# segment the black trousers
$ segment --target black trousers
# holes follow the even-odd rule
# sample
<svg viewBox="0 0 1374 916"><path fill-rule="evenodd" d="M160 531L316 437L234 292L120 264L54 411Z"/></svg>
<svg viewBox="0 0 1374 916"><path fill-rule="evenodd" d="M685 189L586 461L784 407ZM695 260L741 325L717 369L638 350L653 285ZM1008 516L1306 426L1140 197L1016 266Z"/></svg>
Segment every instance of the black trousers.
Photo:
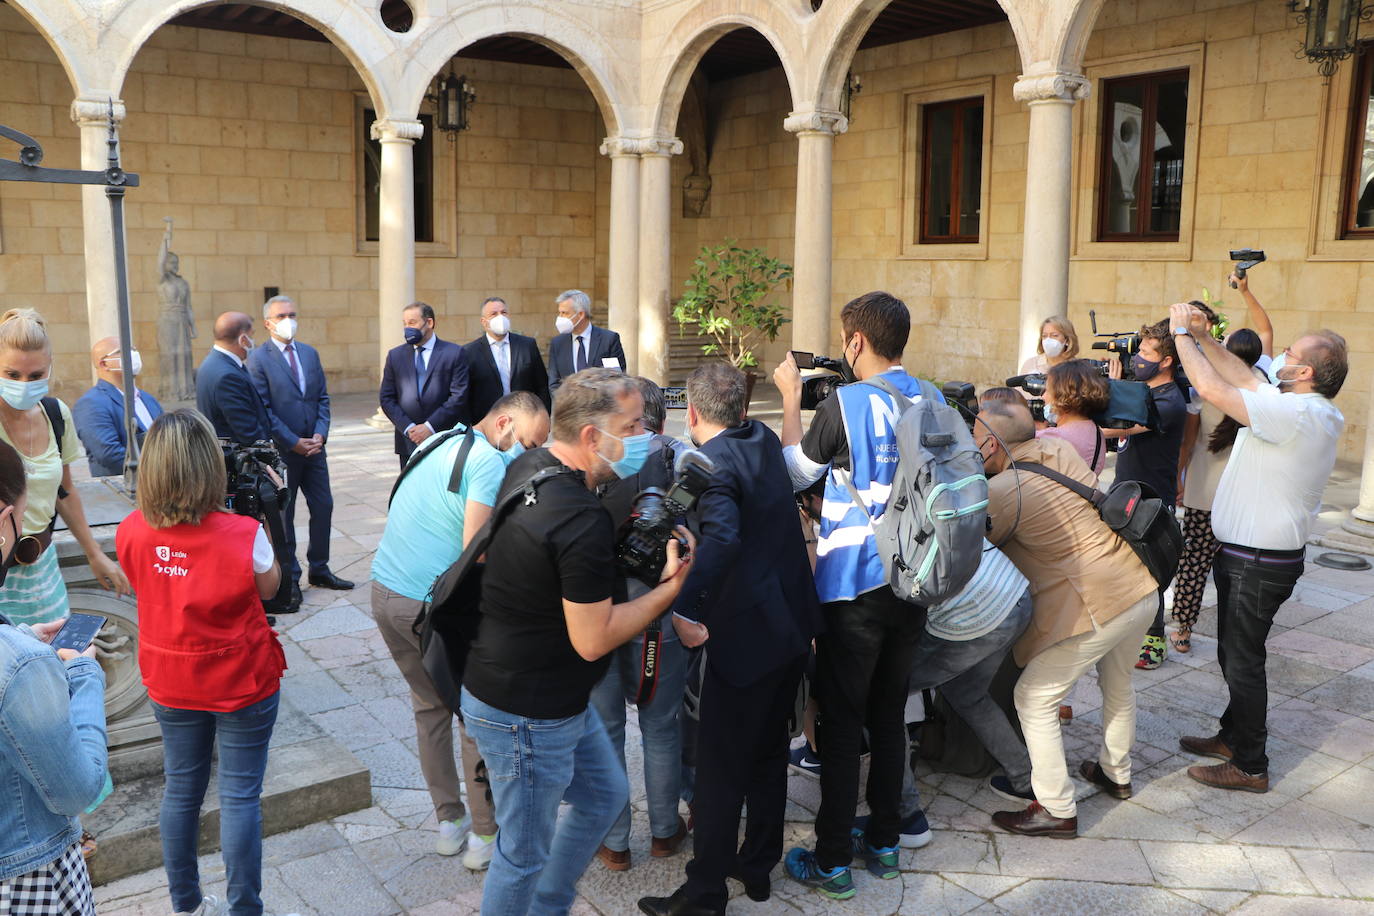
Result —
<svg viewBox="0 0 1374 916"><path fill-rule="evenodd" d="M1219 737L1233 750L1233 765L1254 776L1268 771L1268 760L1265 750L1267 735L1267 687L1265 642L1278 608L1290 597L1304 570L1304 551L1261 551L1222 543L1213 561L1213 574L1218 594L1218 660L1229 691L1229 703L1221 718Z"/></svg>
<svg viewBox="0 0 1374 916"><path fill-rule="evenodd" d="M870 845L877 847L897 846L901 831L900 796L910 748L903 718L911 666L926 621L925 609L899 599L886 586L849 601L823 605L826 629L817 639L817 669L814 687L820 714L817 720L818 755L821 762L821 802L816 821L818 865L826 869L850 864L852 853L851 835L857 806L862 734L867 726L871 756L866 796L871 812L867 830Z"/></svg>
<svg viewBox="0 0 1374 916"><path fill-rule="evenodd" d="M702 689L696 763L693 858L686 867L686 891L694 901L723 910L728 900L726 877L735 872L750 882L765 880L782 855L786 803L789 737L788 717L794 705L807 656L801 656L744 688L726 684L707 666ZM745 803L748 810L743 844L737 847L740 812Z"/></svg>
<svg viewBox="0 0 1374 916"><path fill-rule="evenodd" d="M292 582L298 582L301 570L297 554L297 543L294 522L299 495L303 493L310 517L307 556L310 573L317 574L328 571L333 504L326 454L322 451L308 457L291 452L282 454L288 473L288 499L285 510L286 523L285 546L290 556L290 567L282 570L284 576L289 576Z"/></svg>

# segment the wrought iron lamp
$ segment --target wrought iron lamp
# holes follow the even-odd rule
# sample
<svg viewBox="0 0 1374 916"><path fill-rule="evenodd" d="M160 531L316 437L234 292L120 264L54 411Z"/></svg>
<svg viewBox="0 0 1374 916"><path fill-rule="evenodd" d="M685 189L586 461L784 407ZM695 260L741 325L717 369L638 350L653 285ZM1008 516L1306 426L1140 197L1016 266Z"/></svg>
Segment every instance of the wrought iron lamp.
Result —
<svg viewBox="0 0 1374 916"><path fill-rule="evenodd" d="M851 109L853 96L858 94L862 91L863 85L859 76L850 71L846 75L844 84L842 89L840 109L846 120L852 120Z"/></svg>
<svg viewBox="0 0 1374 916"><path fill-rule="evenodd" d="M1306 27L1303 44L1297 55L1316 63L1322 76L1329 79L1342 61L1355 53L1358 47L1359 24L1374 18L1374 3L1366 5L1365 0L1288 0L1288 9L1296 14L1298 23Z"/></svg>
<svg viewBox="0 0 1374 916"><path fill-rule="evenodd" d="M435 92L425 97L436 105L437 113L437 126L451 142L456 140L457 133L469 128L469 107L477 98L475 89L465 76L455 76L451 70L449 75L438 82Z"/></svg>

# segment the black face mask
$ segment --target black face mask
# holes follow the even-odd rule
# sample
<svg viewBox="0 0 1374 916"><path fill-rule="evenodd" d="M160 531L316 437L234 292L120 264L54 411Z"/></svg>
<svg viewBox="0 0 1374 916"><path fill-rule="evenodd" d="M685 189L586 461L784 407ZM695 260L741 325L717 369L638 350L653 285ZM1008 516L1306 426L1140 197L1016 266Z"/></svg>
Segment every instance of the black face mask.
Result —
<svg viewBox="0 0 1374 916"><path fill-rule="evenodd" d="M841 361L841 377L845 383L851 383L858 380L853 368L848 358L848 346L846 342L840 363Z"/></svg>

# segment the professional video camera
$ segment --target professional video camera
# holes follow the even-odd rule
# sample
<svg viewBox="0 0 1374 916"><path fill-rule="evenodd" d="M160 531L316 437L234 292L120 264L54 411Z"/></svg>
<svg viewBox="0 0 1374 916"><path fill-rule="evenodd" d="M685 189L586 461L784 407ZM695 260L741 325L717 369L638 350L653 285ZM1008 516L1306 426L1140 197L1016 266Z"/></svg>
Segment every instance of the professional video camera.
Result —
<svg viewBox="0 0 1374 916"><path fill-rule="evenodd" d="M1008 378L1004 381L1007 387L1018 388L1033 396L1028 404L1034 419L1038 422L1046 421L1044 395L1047 377L1045 373L1028 373ZM1110 378L1108 362L1100 360L1084 360L1095 365L1103 378Z"/></svg>
<svg viewBox="0 0 1374 916"><path fill-rule="evenodd" d="M1266 260L1265 252L1261 250L1249 249L1229 250L1229 259L1237 263L1234 272L1237 278L1244 278L1249 269ZM1238 288L1238 282L1231 282L1231 288Z"/></svg>
<svg viewBox="0 0 1374 916"><path fill-rule="evenodd" d="M949 405L955 407L963 416L970 430L972 432L978 411L978 402L974 385L968 382L953 381L944 383L941 389L941 393Z"/></svg>
<svg viewBox="0 0 1374 916"><path fill-rule="evenodd" d="M1139 350L1141 338L1138 332L1114 332L1098 333L1095 312L1090 309L1089 313L1093 336L1108 339L1100 341L1096 341L1091 344L1092 349L1105 350L1116 355L1121 364L1124 376L1128 375L1131 359Z"/></svg>
<svg viewBox="0 0 1374 916"><path fill-rule="evenodd" d="M299 609L288 568L289 559L282 556L286 539L285 518L287 470L274 443L269 440L259 440L245 446L231 439L221 437L219 441L226 465L227 479L226 507L233 513L257 519L266 527L282 570L281 582L277 594L263 603L271 623L275 614L293 613ZM284 485L278 486L267 472L270 468Z"/></svg>
<svg viewBox="0 0 1374 916"><path fill-rule="evenodd" d="M1136 425L1155 426L1157 422L1148 394L1147 386L1141 382L1110 379L1107 362L1088 360L1096 365L1101 375L1108 379L1109 393L1109 405L1105 411L1090 418L1101 428L1126 429ZM1042 373L1031 373L1007 378L1005 384L1009 387L1018 388L1033 396L1029 404L1033 418L1038 421L1045 421L1043 394L1046 389L1046 375Z"/></svg>
<svg viewBox="0 0 1374 916"><path fill-rule="evenodd" d="M630 515L621 526L617 546L617 560L622 571L652 587L658 584L667 558L668 541L676 537L674 529L710 483L715 467L708 457L696 450L685 450L676 459L676 479L666 493L657 487L648 487L636 496ZM679 541L680 548L685 550L686 545Z"/></svg>
<svg viewBox="0 0 1374 916"><path fill-rule="evenodd" d="M825 370L831 374L812 376L802 381L801 409L813 410L839 387L854 381L852 370L843 361L802 351L790 351L799 370L807 370L814 369Z"/></svg>

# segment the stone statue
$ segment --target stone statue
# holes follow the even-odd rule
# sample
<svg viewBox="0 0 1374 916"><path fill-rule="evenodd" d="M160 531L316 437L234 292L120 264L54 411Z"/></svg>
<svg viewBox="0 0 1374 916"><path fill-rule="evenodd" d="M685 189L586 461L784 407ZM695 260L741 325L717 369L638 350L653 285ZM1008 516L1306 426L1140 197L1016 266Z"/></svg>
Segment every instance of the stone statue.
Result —
<svg viewBox="0 0 1374 916"><path fill-rule="evenodd" d="M193 313L191 309L189 284L179 273L179 257L170 250L172 237L173 221L171 217L164 217L166 228L159 254L158 264L161 277L158 287L161 308L158 327L158 334L163 380L163 399L177 401L193 399L195 395L192 341L197 335Z"/></svg>

